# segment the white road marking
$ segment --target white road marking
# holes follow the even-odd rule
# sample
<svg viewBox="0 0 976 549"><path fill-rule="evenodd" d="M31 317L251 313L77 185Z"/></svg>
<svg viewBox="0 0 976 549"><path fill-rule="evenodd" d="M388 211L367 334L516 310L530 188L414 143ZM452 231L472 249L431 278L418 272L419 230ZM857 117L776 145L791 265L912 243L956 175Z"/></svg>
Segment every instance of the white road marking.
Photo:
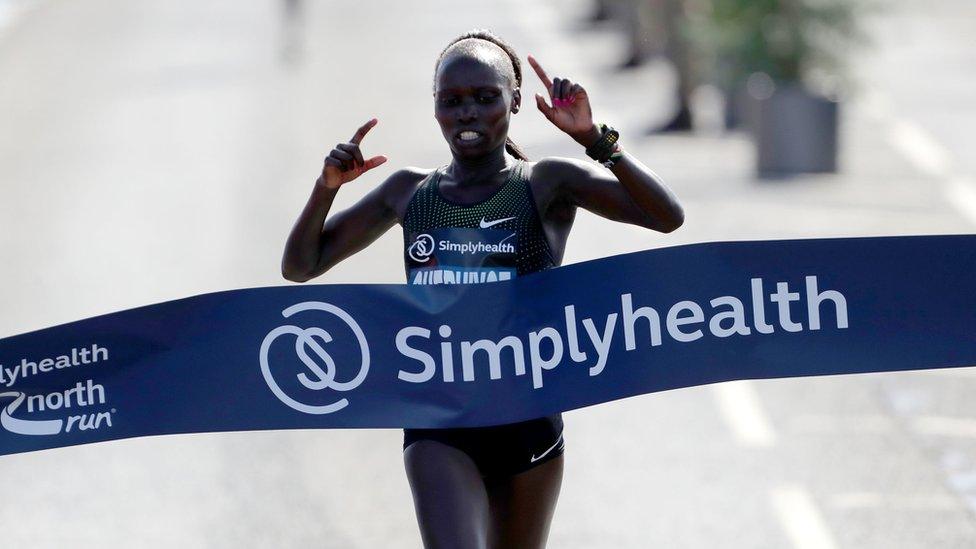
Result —
<svg viewBox="0 0 976 549"><path fill-rule="evenodd" d="M971 453L968 449L950 449L944 452L941 458L941 464L946 477L948 487L960 498L964 501L971 511L976 513L976 464Z"/></svg>
<svg viewBox="0 0 976 549"><path fill-rule="evenodd" d="M889 127L888 134L889 142L921 172L926 175L938 178L945 178L949 176L951 169L950 154L930 134L913 122L892 116L889 119Z"/></svg>
<svg viewBox="0 0 976 549"><path fill-rule="evenodd" d="M966 470L964 471L957 471L949 473L948 478L950 487L958 493L962 495L976 492L976 470Z"/></svg>
<svg viewBox="0 0 976 549"><path fill-rule="evenodd" d="M898 151L922 174L937 179L941 182L943 196L954 208L970 222L976 224L976 183L971 178L958 174L950 152L933 136L919 125L896 114L892 102L883 93L875 91L868 95L863 103L866 113L876 118L888 126L887 135L889 143Z"/></svg>
<svg viewBox="0 0 976 549"><path fill-rule="evenodd" d="M976 469L967 471L947 472L947 479L949 487L963 500L972 512L976 513Z"/></svg>
<svg viewBox="0 0 976 549"><path fill-rule="evenodd" d="M971 222L976 224L976 182L967 177L956 176L947 180L944 186L943 191L946 198L953 205Z"/></svg>
<svg viewBox="0 0 976 549"><path fill-rule="evenodd" d="M833 549L837 546L818 509L808 491L797 485L785 485L773 489L770 493L771 503L775 513L795 549Z"/></svg>
<svg viewBox="0 0 976 549"><path fill-rule="evenodd" d="M826 433L830 434L845 433L878 434L890 433L895 429L895 425L891 417L883 415L835 415L813 414L802 414L791 419L789 425L791 429L806 433Z"/></svg>
<svg viewBox="0 0 976 549"><path fill-rule="evenodd" d="M755 447L769 447L775 444L775 433L769 420L754 389L751 381L745 380L739 380L712 385L713 392L722 416L727 422L738 442L746 446Z"/></svg>
<svg viewBox="0 0 976 549"><path fill-rule="evenodd" d="M829 505L838 509L847 510L879 508L888 508L930 510L950 510L957 509L960 504L958 498L947 494L888 494L868 492L853 492L833 495L829 499Z"/></svg>
<svg viewBox="0 0 976 549"><path fill-rule="evenodd" d="M926 435L966 438L976 438L976 419L940 416L919 416L911 419L911 426L914 431Z"/></svg>

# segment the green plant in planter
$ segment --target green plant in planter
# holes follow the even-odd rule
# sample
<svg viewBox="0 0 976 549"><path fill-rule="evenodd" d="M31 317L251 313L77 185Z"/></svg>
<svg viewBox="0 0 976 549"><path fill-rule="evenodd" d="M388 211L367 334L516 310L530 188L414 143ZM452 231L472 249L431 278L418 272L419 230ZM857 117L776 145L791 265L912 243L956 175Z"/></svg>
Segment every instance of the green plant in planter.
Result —
<svg viewBox="0 0 976 549"><path fill-rule="evenodd" d="M778 177L799 173L836 171L838 152L838 98L842 89L851 87L845 69L846 57L853 47L868 42L860 23L860 15L879 0L706 0L699 17L690 19L687 31L712 69L714 76L733 102L732 117L746 120L757 149L757 172L760 177ZM746 96L741 91L744 86L749 91Z"/></svg>
<svg viewBox="0 0 976 549"><path fill-rule="evenodd" d="M764 73L777 83L801 82L816 90L823 88L825 83L847 84L843 61L851 48L866 43L867 38L860 24L861 14L877 4L877 0L708 0L700 16L690 20L687 32L709 58L720 84L730 89L742 84L753 73Z"/></svg>

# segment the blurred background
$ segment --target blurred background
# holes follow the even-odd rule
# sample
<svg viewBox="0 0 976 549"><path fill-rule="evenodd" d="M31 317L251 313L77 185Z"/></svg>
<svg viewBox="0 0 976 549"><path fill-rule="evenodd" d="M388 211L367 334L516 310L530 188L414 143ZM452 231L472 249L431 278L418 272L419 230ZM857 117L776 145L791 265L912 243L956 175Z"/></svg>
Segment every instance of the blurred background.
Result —
<svg viewBox="0 0 976 549"><path fill-rule="evenodd" d="M622 145L663 177L685 206L686 224L673 234L655 233L581 213L569 242L566 263L631 251L706 241L973 232L976 221L976 156L970 155L976 125L976 5L970 0L570 0L451 2L252 0L0 0L0 337L145 304L230 288L286 284L278 274L282 246L330 150L374 115L380 122L362 143L366 155L385 154L391 161L340 191L336 208L347 207L400 166L444 166L451 156L433 117L431 89L435 58L453 37L472 28L491 28L524 56L534 54L550 74L580 81L590 93L595 117L620 129ZM550 538L550 547L919 548L976 547L976 371L948 370L728 383L649 395L566 413L566 475ZM177 436L114 442L0 458L0 544L4 547L420 547L420 539L402 466L400 430L333 430ZM315 282L403 283L401 231L398 227ZM509 134L534 159L552 155L585 158L582 150L526 101ZM523 97L545 93L532 71L526 72Z"/></svg>

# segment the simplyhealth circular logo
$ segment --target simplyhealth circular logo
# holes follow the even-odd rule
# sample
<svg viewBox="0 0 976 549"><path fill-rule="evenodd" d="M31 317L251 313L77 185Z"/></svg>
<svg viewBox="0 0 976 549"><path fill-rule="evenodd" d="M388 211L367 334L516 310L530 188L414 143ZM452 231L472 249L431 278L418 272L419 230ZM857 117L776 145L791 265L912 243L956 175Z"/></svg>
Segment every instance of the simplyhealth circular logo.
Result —
<svg viewBox="0 0 976 549"><path fill-rule="evenodd" d="M303 311L321 311L335 316L350 328L358 341L361 357L358 373L349 381L337 381L337 372L339 366L324 347L334 339L329 332L319 327L302 328L294 325L283 325L269 332L262 343L259 356L262 373L267 384L275 396L289 407L303 413L321 415L335 412L347 406L350 402L345 398L341 398L335 402L323 405L303 403L288 395L281 387L272 374L268 358L271 345L280 337L287 335L295 337L295 353L307 370L296 375L300 384L309 390L318 391L329 389L340 392L350 391L358 387L364 380L368 372L370 360L369 350L365 335L358 323L344 310L334 305L323 302L310 301L296 304L283 310L282 315L286 318Z"/></svg>
<svg viewBox="0 0 976 549"><path fill-rule="evenodd" d="M407 252L410 258L419 263L426 262L431 255L433 254L435 245L434 238L429 234L424 233L419 235L413 243L408 247Z"/></svg>

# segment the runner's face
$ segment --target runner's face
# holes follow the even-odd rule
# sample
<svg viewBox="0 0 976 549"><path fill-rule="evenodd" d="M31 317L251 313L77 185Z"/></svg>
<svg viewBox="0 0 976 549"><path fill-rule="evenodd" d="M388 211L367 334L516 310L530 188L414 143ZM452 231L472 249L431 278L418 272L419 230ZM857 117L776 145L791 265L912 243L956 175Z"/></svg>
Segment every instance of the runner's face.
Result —
<svg viewBox="0 0 976 549"><path fill-rule="evenodd" d="M438 70L434 95L435 105L434 114L448 143L455 156L470 157L481 156L504 145L508 131L510 114L517 110L517 104L513 105L513 92L509 78L497 68L479 59L463 55L443 60ZM466 131L474 131L478 136L471 140L462 139L461 134Z"/></svg>

